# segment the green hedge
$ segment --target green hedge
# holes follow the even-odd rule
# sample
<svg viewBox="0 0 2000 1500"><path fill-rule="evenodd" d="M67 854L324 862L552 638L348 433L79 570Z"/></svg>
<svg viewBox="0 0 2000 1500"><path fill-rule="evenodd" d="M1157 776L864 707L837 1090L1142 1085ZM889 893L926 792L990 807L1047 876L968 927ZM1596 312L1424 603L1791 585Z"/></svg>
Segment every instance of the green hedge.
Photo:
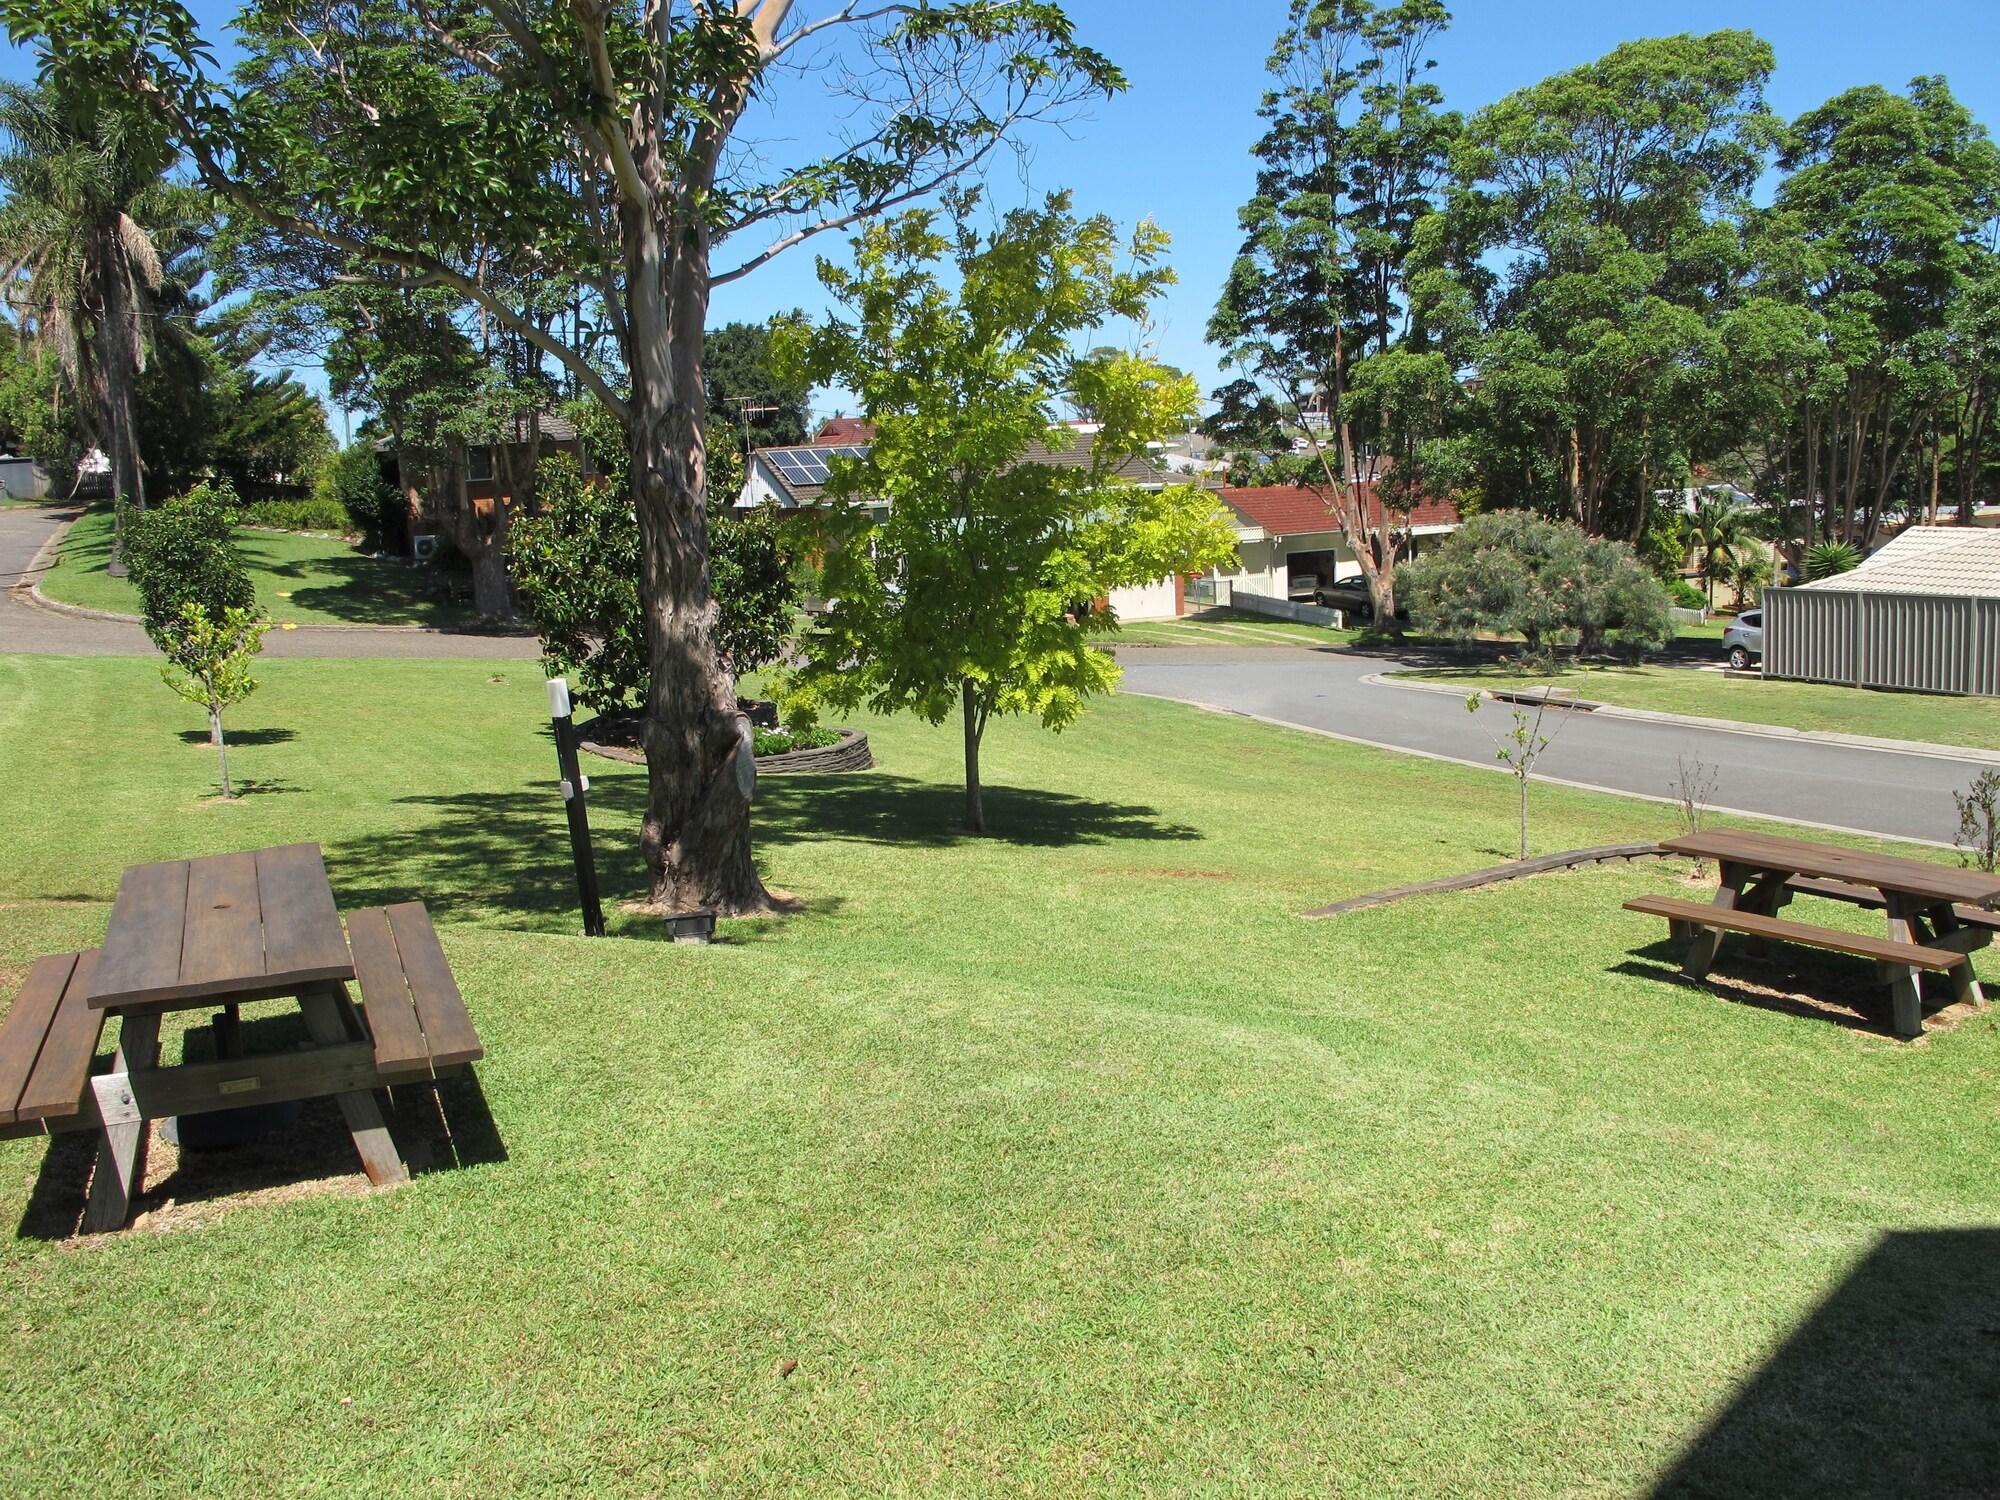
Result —
<svg viewBox="0 0 2000 1500"><path fill-rule="evenodd" d="M240 524L289 531L321 531L345 535L352 527L347 509L337 500L319 495L304 499L260 501L242 506L238 518Z"/></svg>

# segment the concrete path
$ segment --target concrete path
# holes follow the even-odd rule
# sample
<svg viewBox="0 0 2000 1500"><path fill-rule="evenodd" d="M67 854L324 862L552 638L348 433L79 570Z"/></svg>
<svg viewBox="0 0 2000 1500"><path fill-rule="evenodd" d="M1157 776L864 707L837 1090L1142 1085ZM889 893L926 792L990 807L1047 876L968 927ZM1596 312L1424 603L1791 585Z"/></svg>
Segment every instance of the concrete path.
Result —
<svg viewBox="0 0 2000 1500"><path fill-rule="evenodd" d="M78 512L69 507L0 505L0 652L73 655L148 655L155 649L138 624L82 617L51 609L32 601L27 591L43 571L33 564L43 549ZM265 638L264 654L274 657L537 659L540 648L535 638L385 627L304 627L270 631Z"/></svg>
<svg viewBox="0 0 2000 1500"><path fill-rule="evenodd" d="M1555 738L1536 771L1544 779L1659 800L1672 800L1678 757L1696 758L1715 769L1716 808L1824 827L1948 844L1958 823L1950 793L1967 785L1984 766L1934 754L1918 755L1691 725L1551 710L1543 729ZM1375 745L1497 770L1492 739L1511 728L1511 709L1491 702L1468 714L1462 697L1366 682L1365 678L1406 665L1383 656L1330 649L1123 648L1124 690L1235 711Z"/></svg>

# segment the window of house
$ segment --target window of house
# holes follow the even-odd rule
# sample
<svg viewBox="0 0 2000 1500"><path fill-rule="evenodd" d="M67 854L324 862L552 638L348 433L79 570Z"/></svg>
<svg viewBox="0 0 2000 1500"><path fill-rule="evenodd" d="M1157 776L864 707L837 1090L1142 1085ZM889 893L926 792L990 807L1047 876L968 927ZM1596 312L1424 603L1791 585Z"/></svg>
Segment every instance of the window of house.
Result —
<svg viewBox="0 0 2000 1500"><path fill-rule="evenodd" d="M491 447L482 445L468 447L468 478L473 481L490 481L493 477L493 453Z"/></svg>

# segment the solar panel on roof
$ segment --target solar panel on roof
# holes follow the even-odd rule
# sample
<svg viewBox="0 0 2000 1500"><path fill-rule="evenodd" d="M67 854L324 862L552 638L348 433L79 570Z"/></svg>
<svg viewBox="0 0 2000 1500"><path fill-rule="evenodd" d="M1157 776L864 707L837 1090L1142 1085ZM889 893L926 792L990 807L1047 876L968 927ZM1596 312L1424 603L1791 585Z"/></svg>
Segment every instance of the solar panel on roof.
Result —
<svg viewBox="0 0 2000 1500"><path fill-rule="evenodd" d="M787 483L796 486L823 486L829 481L831 472L829 460L835 458L858 460L867 457L869 445L839 445L802 447L764 450L763 455Z"/></svg>
<svg viewBox="0 0 2000 1500"><path fill-rule="evenodd" d="M796 450L776 450L767 455L772 463L787 482L794 484L808 484L818 482L811 479L805 466L800 462Z"/></svg>

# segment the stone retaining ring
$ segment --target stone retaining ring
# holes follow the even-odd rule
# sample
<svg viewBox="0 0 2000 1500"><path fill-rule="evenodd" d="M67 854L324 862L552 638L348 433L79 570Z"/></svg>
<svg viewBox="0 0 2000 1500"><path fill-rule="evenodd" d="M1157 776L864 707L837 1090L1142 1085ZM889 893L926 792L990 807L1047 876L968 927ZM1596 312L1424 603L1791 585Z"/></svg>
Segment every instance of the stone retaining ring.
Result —
<svg viewBox="0 0 2000 1500"><path fill-rule="evenodd" d="M834 745L757 757L754 763L759 774L813 774L870 769L875 765L866 734L860 731L843 728L838 731L840 738ZM644 765L644 752L630 747L607 745L585 738L579 748L597 755L630 764Z"/></svg>

